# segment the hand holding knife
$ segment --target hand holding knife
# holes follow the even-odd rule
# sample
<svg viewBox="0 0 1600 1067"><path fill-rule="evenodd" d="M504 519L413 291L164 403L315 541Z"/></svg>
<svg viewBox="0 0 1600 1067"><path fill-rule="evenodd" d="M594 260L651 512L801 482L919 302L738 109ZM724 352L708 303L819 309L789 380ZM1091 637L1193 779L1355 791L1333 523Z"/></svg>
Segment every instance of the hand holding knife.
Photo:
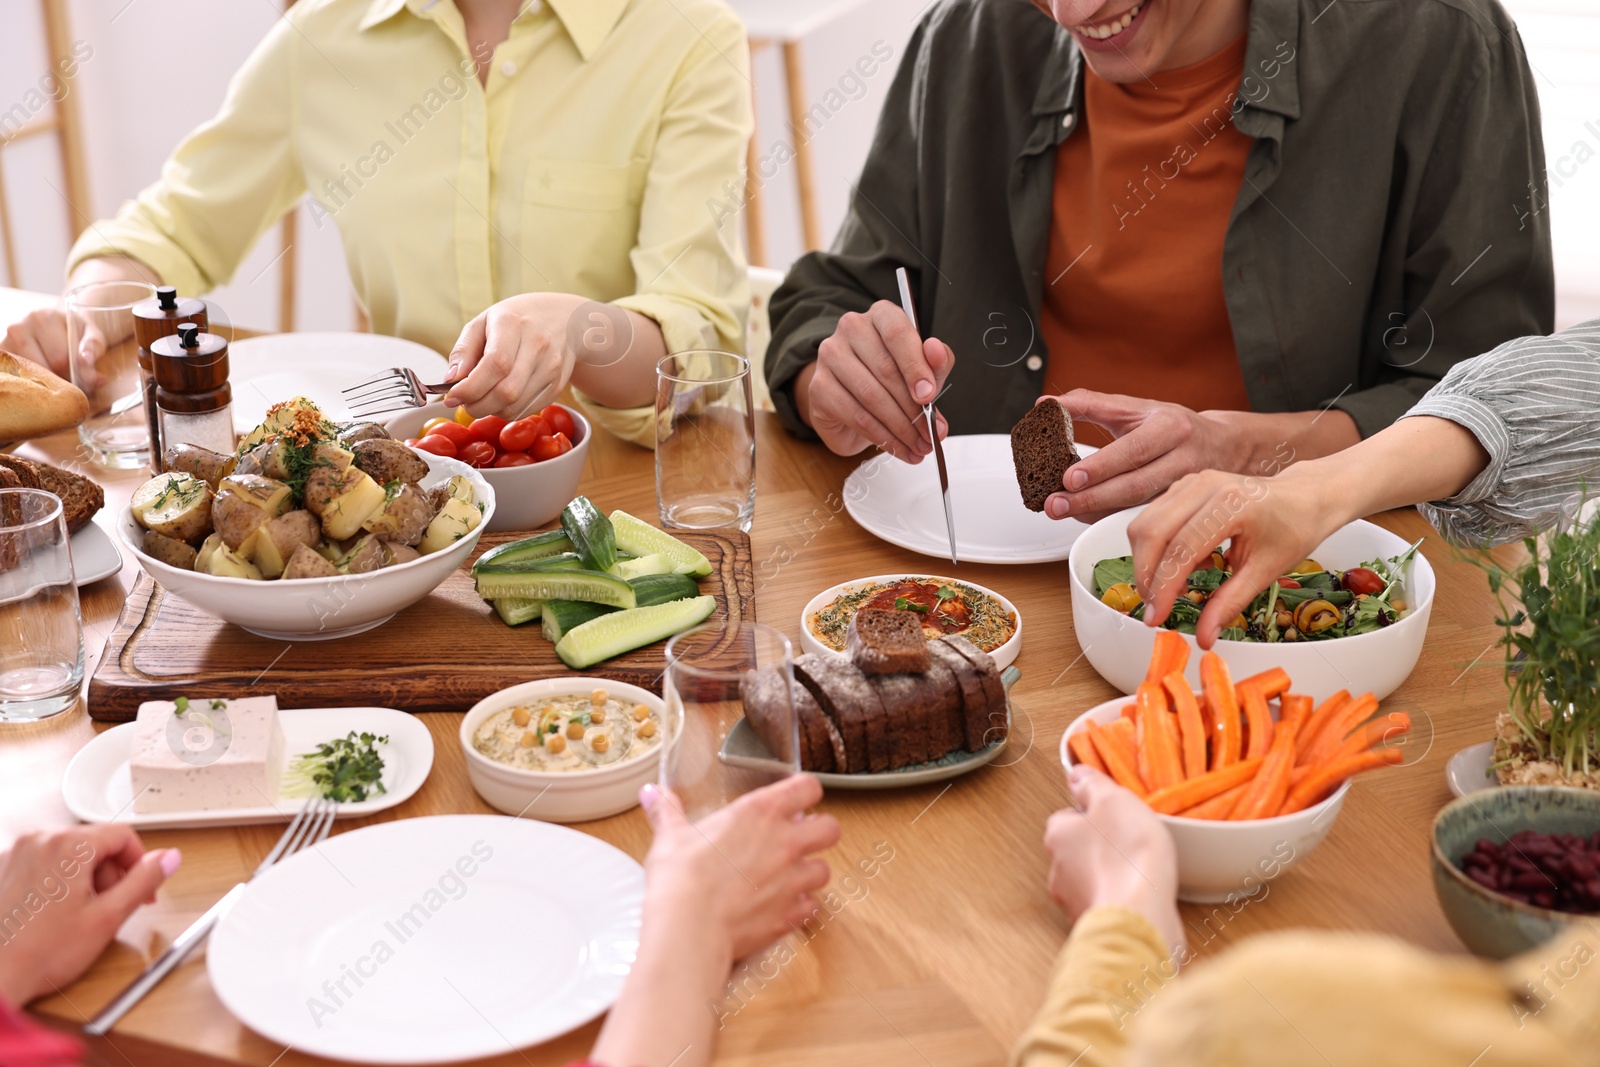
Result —
<svg viewBox="0 0 1600 1067"><path fill-rule="evenodd" d="M957 565L958 561L947 467L940 439L937 432L933 400L923 405L923 410L939 476L952 565ZM920 331L911 292L908 273L904 267L899 267L896 272L902 307L914 330Z"/></svg>

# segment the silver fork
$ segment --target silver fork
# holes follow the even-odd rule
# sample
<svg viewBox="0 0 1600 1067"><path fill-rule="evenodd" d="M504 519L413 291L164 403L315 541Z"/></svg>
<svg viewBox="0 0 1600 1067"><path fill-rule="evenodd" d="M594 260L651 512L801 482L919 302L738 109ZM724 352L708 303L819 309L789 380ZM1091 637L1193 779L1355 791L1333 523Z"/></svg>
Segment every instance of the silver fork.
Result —
<svg viewBox="0 0 1600 1067"><path fill-rule="evenodd" d="M337 812L337 803L318 796L309 801L296 815L272 850L246 881L238 884L185 931L154 961L82 1029L85 1034L96 1037L106 1035L125 1014L205 940L215 925L245 891L248 882L287 856L311 847L325 839L330 830Z"/></svg>
<svg viewBox="0 0 1600 1067"><path fill-rule="evenodd" d="M359 419L387 412L423 406L428 402L428 396L446 393L456 383L424 384L412 369L396 366L341 391L352 414Z"/></svg>

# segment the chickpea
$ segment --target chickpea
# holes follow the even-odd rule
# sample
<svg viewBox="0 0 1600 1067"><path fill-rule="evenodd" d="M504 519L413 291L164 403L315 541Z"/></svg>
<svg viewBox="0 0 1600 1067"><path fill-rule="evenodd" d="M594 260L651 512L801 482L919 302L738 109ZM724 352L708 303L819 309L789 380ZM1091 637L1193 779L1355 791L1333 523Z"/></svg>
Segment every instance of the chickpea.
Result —
<svg viewBox="0 0 1600 1067"><path fill-rule="evenodd" d="M514 724L519 727L526 727L529 723L531 719L531 713L527 708L519 707L513 710L511 717Z"/></svg>
<svg viewBox="0 0 1600 1067"><path fill-rule="evenodd" d="M558 733L547 736L545 743L548 750L553 754L559 754L565 751L567 747L567 741L566 737Z"/></svg>
<svg viewBox="0 0 1600 1067"><path fill-rule="evenodd" d="M589 742L592 749L598 753L604 753L610 748L610 739L605 733L601 732L596 734Z"/></svg>
<svg viewBox="0 0 1600 1067"><path fill-rule="evenodd" d="M1116 583L1105 590L1100 599L1106 605L1123 614L1128 614L1143 602L1140 596L1133 586L1127 583Z"/></svg>
<svg viewBox="0 0 1600 1067"><path fill-rule="evenodd" d="M606 720L606 713L603 707L599 706L594 706L590 713L590 719L593 724L603 724Z"/></svg>
<svg viewBox="0 0 1600 1067"><path fill-rule="evenodd" d="M1281 636L1284 641L1295 641L1299 639L1300 634L1294 626L1290 626L1282 632Z"/></svg>
<svg viewBox="0 0 1600 1067"><path fill-rule="evenodd" d="M581 740L585 732L585 727L581 721L576 719L569 722L566 729L566 736L573 740Z"/></svg>
<svg viewBox="0 0 1600 1067"><path fill-rule="evenodd" d="M652 721L646 720L638 726L636 733L639 737L646 738L653 737L657 731L656 724Z"/></svg>
<svg viewBox="0 0 1600 1067"><path fill-rule="evenodd" d="M1407 606L1404 600L1399 598L1393 598L1390 602L1390 607L1397 613L1402 613L1407 610Z"/></svg>
<svg viewBox="0 0 1600 1067"><path fill-rule="evenodd" d="M591 704L598 706L603 706L609 699L609 694L604 688L596 688L590 695Z"/></svg>
<svg viewBox="0 0 1600 1067"><path fill-rule="evenodd" d="M1294 624L1301 632L1308 634L1321 632L1337 625L1342 617L1338 608L1327 601L1318 599L1304 602L1294 610Z"/></svg>
<svg viewBox="0 0 1600 1067"><path fill-rule="evenodd" d="M1279 609L1275 615L1275 621L1280 630L1293 627L1294 622L1294 617L1290 611L1283 609Z"/></svg>
<svg viewBox="0 0 1600 1067"><path fill-rule="evenodd" d="M650 711L648 707L642 703L634 706L631 712L632 718L637 722L643 721L649 717Z"/></svg>
<svg viewBox="0 0 1600 1067"><path fill-rule="evenodd" d="M539 743L539 735L533 731L525 731L519 739L519 745L524 748L529 748L536 747Z"/></svg>

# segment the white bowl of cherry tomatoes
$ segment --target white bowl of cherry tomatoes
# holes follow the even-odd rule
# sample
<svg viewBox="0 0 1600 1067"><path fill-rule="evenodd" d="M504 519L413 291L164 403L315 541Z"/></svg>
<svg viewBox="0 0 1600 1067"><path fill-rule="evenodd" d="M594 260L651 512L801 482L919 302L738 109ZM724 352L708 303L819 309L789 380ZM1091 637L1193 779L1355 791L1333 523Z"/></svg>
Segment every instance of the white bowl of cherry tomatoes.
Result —
<svg viewBox="0 0 1600 1067"><path fill-rule="evenodd" d="M404 412L384 424L389 433L416 449L459 460L477 469L495 490L497 508L485 532L534 530L557 518L578 491L592 430L580 412L557 403L514 421L491 415L475 419L462 408L447 408L436 402Z"/></svg>

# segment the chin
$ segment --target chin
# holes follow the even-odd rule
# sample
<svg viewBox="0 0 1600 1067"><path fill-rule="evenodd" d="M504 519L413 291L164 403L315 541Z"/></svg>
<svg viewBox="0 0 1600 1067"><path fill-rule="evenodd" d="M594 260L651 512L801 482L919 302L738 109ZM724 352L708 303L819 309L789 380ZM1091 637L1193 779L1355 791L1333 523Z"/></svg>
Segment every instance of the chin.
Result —
<svg viewBox="0 0 1600 1067"><path fill-rule="evenodd" d="M1066 26L1080 47L1087 63L1096 76L1108 81L1122 83L1144 80L1149 74L1160 68L1165 49L1161 44L1166 0L1108 0L1082 24Z"/></svg>

